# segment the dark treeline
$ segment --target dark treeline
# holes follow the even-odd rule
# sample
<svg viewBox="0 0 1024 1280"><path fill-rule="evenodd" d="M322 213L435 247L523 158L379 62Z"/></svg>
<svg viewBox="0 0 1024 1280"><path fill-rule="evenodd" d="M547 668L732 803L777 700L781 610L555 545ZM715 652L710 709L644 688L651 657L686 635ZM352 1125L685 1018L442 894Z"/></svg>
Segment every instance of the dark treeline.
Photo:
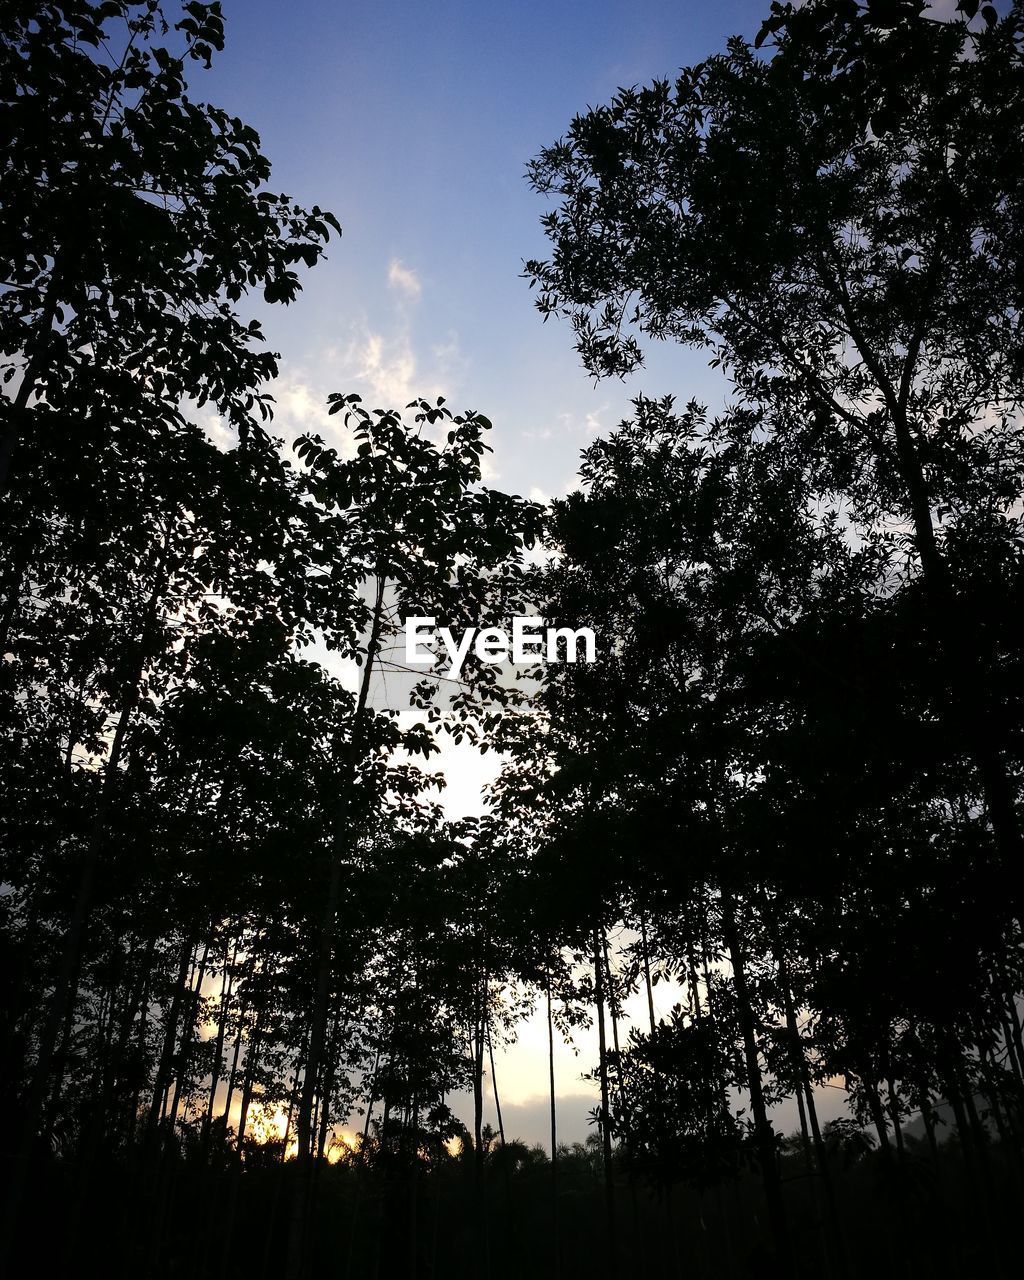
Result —
<svg viewBox="0 0 1024 1280"><path fill-rule="evenodd" d="M4 1264L11 1275L76 1272L160 1278L365 1276L1008 1277L1017 1273L1024 1174L1021 899L1024 287L1024 11L965 3L946 21L913 2L776 4L756 38L578 117L530 166L552 252L525 269L542 313L569 319L585 369L597 378L635 371L654 338L704 349L729 390L721 409L640 396L631 418L583 454L580 491L545 508L481 485L489 420L438 402L372 410L348 393L329 398L337 431L286 445L271 435L276 362L246 302L291 303L341 227L332 215L276 194L254 130L191 95L225 36L219 4L4 2L1 7L0 430L0 1081ZM402 672L402 619L427 615L456 630L527 614L598 633L598 662L540 666L521 680L470 655L457 681ZM500 1052L532 1011L549 1032L550 1138L532 1149L502 1122ZM430 763L447 735L504 759L486 817L446 820ZM594 1129L583 1144L560 1132L555 1045L581 1027L596 1036ZM841 1119L818 1118L827 1089L846 1102ZM391 676L409 699L380 696Z"/></svg>

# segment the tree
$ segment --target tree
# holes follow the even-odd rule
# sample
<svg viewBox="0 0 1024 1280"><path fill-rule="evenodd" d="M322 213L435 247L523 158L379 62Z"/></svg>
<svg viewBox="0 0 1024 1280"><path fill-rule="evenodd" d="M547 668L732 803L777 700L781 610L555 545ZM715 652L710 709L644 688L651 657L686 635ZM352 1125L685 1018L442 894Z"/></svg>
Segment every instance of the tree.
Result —
<svg viewBox="0 0 1024 1280"><path fill-rule="evenodd" d="M1024 486L1018 411L1024 370L1020 307L1024 93L1023 16L1017 3L999 21L989 5L979 32L966 19L935 23L917 3L860 6L849 0L823 0L798 8L777 3L756 42L733 38L726 52L643 89L630 89L575 120L565 139L541 153L530 170L534 187L559 201L543 222L553 246L551 259L527 264L542 313L570 317L585 366L597 376L624 373L641 363L640 334L706 348L728 373L739 402L780 411L769 425L821 495L841 494L859 531L908 523L910 556L927 589L931 639L944 664L939 698L979 772L990 819L1009 871L1021 861L1015 778L999 696L1001 652L972 625L967 599L972 571L957 555L964 541L996 558L1018 533L1017 502Z"/></svg>
<svg viewBox="0 0 1024 1280"><path fill-rule="evenodd" d="M225 110L193 101L185 78L224 45L220 3L185 3L173 28L157 0L74 0L66 4L8 4L0 50L0 116L4 141L0 249L0 374L16 393L3 401L0 492L6 490L19 439L45 441L47 456L61 457L93 423L131 449L139 431L164 439L182 427L189 402L201 410L208 402L242 440L262 438L254 413L266 420L272 403L264 385L276 374L276 357L261 348L260 324L241 320L234 307L248 290L259 289L267 302L292 302L300 288L296 265L316 266L331 229L341 231L334 216L315 207L309 212L265 187L271 171L255 131ZM18 497L26 509L21 524L8 513L6 535L32 539L29 517L44 510L39 492ZM24 557L28 550L19 543L6 554ZM159 42L173 35L177 50Z"/></svg>
<svg viewBox="0 0 1024 1280"><path fill-rule="evenodd" d="M4 507L1 624L4 654L5 775L62 817L47 850L77 888L57 912L65 924L47 1013L38 1029L22 1144L23 1158L61 1073L53 1080L55 1048L68 1041L97 880L120 825L128 762L139 760L153 701L165 696L191 655L182 633L212 622L211 589L220 586L252 621L266 608L267 577L256 569L262 555L288 579L281 553L294 527L288 484L261 425L272 412L265 385L276 369L275 356L260 349L260 326L239 318L234 305L254 287L270 302L291 300L298 292L297 264L316 265L335 219L265 190L270 171L254 131L222 110L191 101L185 77L223 45L220 5L187 3L173 29L158 2L127 3L7 5L0 54L4 190L0 224L0 357L7 394L0 403L0 490ZM237 434L237 449L218 451L189 418L209 403ZM29 778L16 762L23 742L30 742L36 770ZM175 611L194 608L174 640ZM244 508L263 485L261 514Z"/></svg>
<svg viewBox="0 0 1024 1280"><path fill-rule="evenodd" d="M416 400L412 427L394 410L365 410L358 395L331 395L330 413L342 413L355 443L354 456L346 459L317 436L300 439L295 448L309 469L309 496L322 509L320 567L332 591L346 578L370 600L341 631L327 632L328 644L360 663L360 684L348 741L339 751L338 798L330 826L329 867L305 1074L296 1120L299 1168L290 1233L289 1275L295 1280L301 1275L308 1187L313 1157L310 1125L328 1018L331 957L337 931L342 874L366 815L383 792L371 787L360 797L355 783L370 764L366 726L374 720L369 703L370 682L388 644L407 616L435 616L450 624L472 626L480 616L514 614L521 591L521 550L533 542L540 524L537 505L480 487L484 434L492 424L480 414L455 415L440 398L435 405ZM494 669L478 662L469 688L444 698L444 709L433 705L438 692L426 681L418 684L413 700L439 729L449 719L455 737L475 733L474 719L500 718L500 707L512 697L499 683ZM435 747L426 725L419 723L401 731L393 724L391 747L426 755ZM472 686L476 685L481 706L496 705L499 712L481 715ZM430 437L431 430L444 434L438 443Z"/></svg>
<svg viewBox="0 0 1024 1280"><path fill-rule="evenodd" d="M936 1061L945 1095L974 1074L972 1048L995 1033L991 968L1016 956L1017 928L1001 887L974 780L936 709L921 583L891 581L892 550L886 537L853 543L839 509L822 505L771 429L770 415L737 408L710 422L700 408L639 399L635 417L586 451L580 472L586 489L553 504L549 536L555 554L540 575L545 614L564 625L594 625L607 658L595 668L549 668L542 689L543 720L504 780L505 801L538 836L534 868L555 867L566 903L563 940L594 916L630 923L687 991L673 1028L656 1029L619 1058L630 1102L620 1133L636 1169L656 1178L714 1180L749 1156L763 1175L779 1258L785 1257L792 1197L784 1195L770 1107L785 1096L799 1097L826 1211L826 1247L838 1274L845 1268L831 1172L814 1111L812 1080L844 1075L856 1114L878 1129L880 1160L899 1147L908 1098L921 1094L919 1040L935 1036L946 1046ZM714 1102L730 1086L749 1094L751 1119L747 1141ZM707 1159L687 1160L690 1141Z"/></svg>

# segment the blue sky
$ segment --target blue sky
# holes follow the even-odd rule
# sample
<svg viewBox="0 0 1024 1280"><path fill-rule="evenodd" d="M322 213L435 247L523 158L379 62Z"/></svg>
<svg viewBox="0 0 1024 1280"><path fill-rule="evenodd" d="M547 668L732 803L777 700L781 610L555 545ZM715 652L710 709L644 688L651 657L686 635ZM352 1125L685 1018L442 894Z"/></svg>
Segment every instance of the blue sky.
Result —
<svg viewBox="0 0 1024 1280"><path fill-rule="evenodd" d="M571 488L581 447L622 418L637 391L719 400L722 392L699 355L673 347L653 351L647 368L627 383L592 384L579 365L568 326L542 322L521 274L522 260L546 250L539 222L544 206L522 177L528 159L563 132L575 113L608 99L619 85L645 82L720 49L732 32L755 33L768 2L543 4L387 3L360 6L262 0L224 0L228 44L210 72L196 76L192 92L231 110L258 129L274 166L273 187L335 212L345 230L294 306L263 311L269 340L282 353L281 430L327 426L316 408L330 390L358 391L376 403L443 391L456 406L477 408L495 421L492 483L520 493L557 494Z"/></svg>

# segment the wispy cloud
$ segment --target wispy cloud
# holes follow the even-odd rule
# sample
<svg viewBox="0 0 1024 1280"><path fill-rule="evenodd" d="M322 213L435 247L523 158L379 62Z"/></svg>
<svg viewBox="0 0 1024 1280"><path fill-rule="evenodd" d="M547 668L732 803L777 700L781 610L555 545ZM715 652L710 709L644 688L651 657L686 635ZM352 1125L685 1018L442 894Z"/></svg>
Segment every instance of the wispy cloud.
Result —
<svg viewBox="0 0 1024 1280"><path fill-rule="evenodd" d="M274 388L275 401L272 434L285 440L288 445L303 435L318 435L328 440L346 456L354 456L355 444L348 434L337 431L337 420L328 414L327 395L336 388L318 374L312 376L304 370L284 368Z"/></svg>
<svg viewBox="0 0 1024 1280"><path fill-rule="evenodd" d="M388 271L388 285L410 300L417 300L422 292L422 284L415 271L407 267L398 258L392 258L389 264Z"/></svg>
<svg viewBox="0 0 1024 1280"><path fill-rule="evenodd" d="M589 438L599 435L607 430L607 425L602 421L602 417L608 410L610 406L606 402L595 409L586 411L582 415L572 412L562 412L557 415L557 421L561 432ZM535 438L546 439L552 435L550 428L545 428L533 433Z"/></svg>
<svg viewBox="0 0 1024 1280"><path fill-rule="evenodd" d="M399 333L390 337L378 331L366 331L351 341L342 362L347 381L365 386L374 402L382 407L403 406L416 394L425 394L426 390L419 387L416 357L408 333Z"/></svg>

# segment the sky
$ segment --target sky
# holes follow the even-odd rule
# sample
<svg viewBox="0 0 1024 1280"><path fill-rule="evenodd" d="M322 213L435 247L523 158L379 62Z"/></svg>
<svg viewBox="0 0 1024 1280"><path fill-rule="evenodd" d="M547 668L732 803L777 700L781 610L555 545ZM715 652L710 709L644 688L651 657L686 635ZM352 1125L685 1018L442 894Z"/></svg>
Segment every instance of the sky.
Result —
<svg viewBox="0 0 1024 1280"><path fill-rule="evenodd" d="M304 276L304 292L293 306L262 309L270 345L281 352L280 427L327 425L317 411L329 391L357 391L375 404L404 404L414 395L446 395L455 407L481 410L494 421L491 483L514 492L556 495L573 487L579 452L599 433L617 425L636 393L721 396L703 356L666 346L652 352L648 370L626 383L593 384L581 368L567 324L543 323L521 272L524 258L544 255L546 242L538 221L546 206L523 178L527 161L564 132L574 114L609 99L620 85L644 83L718 50L733 31L755 32L767 3L517 3L379 3L371 5L225 0L226 47L210 71L194 77L193 92L234 112L257 129L275 169L271 186L336 213L345 234L329 248L329 260Z"/></svg>
<svg viewBox="0 0 1024 1280"><path fill-rule="evenodd" d="M494 422L486 480L497 487L542 500L573 490L580 451L628 415L630 398L641 392L721 404L722 386L702 355L671 346L650 350L645 368L627 381L594 385L579 365L568 325L542 321L522 274L523 259L546 256L539 219L547 206L525 181L526 162L563 133L575 114L608 100L619 87L645 83L720 50L731 33L755 34L769 4L738 0L610 3L411 3L339 4L300 0L224 0L226 47L209 71L193 76L192 96L226 108L257 129L274 168L271 188L335 213L344 228L324 263L303 277L304 291L292 307L257 307L271 347L281 353L277 424L280 435L338 430L322 409L329 392L358 392L374 407L400 407L414 397L445 395L454 407L479 410ZM496 1072L507 1131L530 1142L544 1142L547 1130L547 1033L540 1014L522 1025L517 1043L499 1054ZM580 1078L596 1063L596 1033L581 1033L572 1045L559 1045L556 1068L561 1136L568 1142L586 1137L595 1088ZM451 746L443 753L447 805L453 816L480 811L481 785L493 775L492 758ZM658 988L659 1012L666 1012L679 993ZM838 1113L825 1093L822 1120ZM795 1115L778 1121L789 1132Z"/></svg>

